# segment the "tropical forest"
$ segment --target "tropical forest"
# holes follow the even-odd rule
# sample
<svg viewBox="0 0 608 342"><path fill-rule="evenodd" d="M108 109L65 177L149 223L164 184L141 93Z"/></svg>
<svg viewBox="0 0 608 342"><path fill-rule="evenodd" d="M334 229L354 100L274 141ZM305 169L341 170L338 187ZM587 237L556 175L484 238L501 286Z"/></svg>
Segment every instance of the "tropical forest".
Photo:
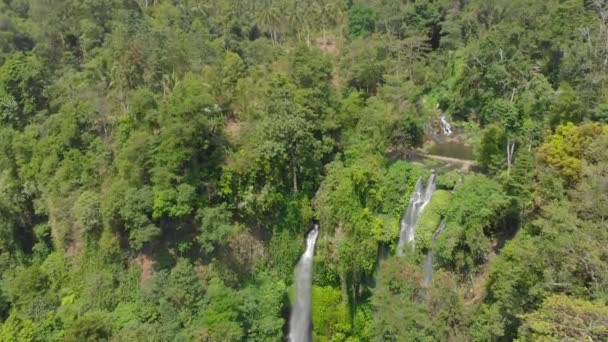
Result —
<svg viewBox="0 0 608 342"><path fill-rule="evenodd" d="M0 0L0 341L215 342L269 341L312 342L608 341L608 0Z"/></svg>

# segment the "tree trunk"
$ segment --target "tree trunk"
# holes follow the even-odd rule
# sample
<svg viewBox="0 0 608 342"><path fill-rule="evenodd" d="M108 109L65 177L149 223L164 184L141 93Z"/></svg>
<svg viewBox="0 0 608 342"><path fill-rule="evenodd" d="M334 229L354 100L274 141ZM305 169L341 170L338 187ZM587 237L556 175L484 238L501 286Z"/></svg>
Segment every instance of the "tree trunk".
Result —
<svg viewBox="0 0 608 342"><path fill-rule="evenodd" d="M515 142L512 143L510 142L510 138L508 136L507 141L507 162L508 166L507 175L510 175L511 166L513 159L515 144Z"/></svg>
<svg viewBox="0 0 608 342"><path fill-rule="evenodd" d="M297 172L297 168L295 162L292 166L292 170L293 182L294 193L297 194L298 192Z"/></svg>
<svg viewBox="0 0 608 342"><path fill-rule="evenodd" d="M347 281L347 277L346 272L342 273L340 275L341 290L344 303L348 303L349 301L348 286Z"/></svg>
<svg viewBox="0 0 608 342"><path fill-rule="evenodd" d="M385 20L384 23L385 28L387 35L388 40L389 42L389 46L391 42L391 35L392 33L389 28L387 20Z"/></svg>
<svg viewBox="0 0 608 342"><path fill-rule="evenodd" d="M358 278L356 274L353 275L352 284L352 299L351 304L353 308L356 307L358 300L358 284L359 282L357 278Z"/></svg>
<svg viewBox="0 0 608 342"><path fill-rule="evenodd" d="M289 152L290 159L292 170L293 190L296 195L298 192L297 170L297 166L298 166L297 160L295 156L295 147L290 145Z"/></svg>
<svg viewBox="0 0 608 342"><path fill-rule="evenodd" d="M307 47L311 48L309 47L311 46L310 33L308 29L307 28L306 39Z"/></svg>

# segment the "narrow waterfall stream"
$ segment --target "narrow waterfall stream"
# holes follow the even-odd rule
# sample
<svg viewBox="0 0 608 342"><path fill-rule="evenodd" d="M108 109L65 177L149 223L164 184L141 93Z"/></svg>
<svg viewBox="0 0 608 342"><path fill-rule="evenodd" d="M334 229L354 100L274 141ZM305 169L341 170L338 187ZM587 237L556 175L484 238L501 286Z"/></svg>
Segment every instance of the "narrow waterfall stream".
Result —
<svg viewBox="0 0 608 342"><path fill-rule="evenodd" d="M423 284L424 287L428 287L432 283L432 279L434 271L433 263L434 261L432 247L428 250L424 264L423 273L424 273ZM445 218L441 220L441 221L438 227L432 236L432 242L434 243L436 239L439 235L445 228L446 224Z"/></svg>
<svg viewBox="0 0 608 342"><path fill-rule="evenodd" d="M436 175L434 170L425 188L423 189L422 178L419 178L411 197L407 208L401 220L400 227L400 236L397 249L397 255L402 255L405 244L409 242L414 250L415 246L415 235L417 222L424 209L429 203L436 188Z"/></svg>
<svg viewBox="0 0 608 342"><path fill-rule="evenodd" d="M423 193L422 176L417 181L413 192L410 198L408 206L401 220L400 225L400 236L397 249L397 255L402 255L405 243L410 241L410 237L412 229L412 225L415 224L416 217L418 208L421 204L421 200Z"/></svg>
<svg viewBox="0 0 608 342"><path fill-rule="evenodd" d="M440 127L443 135L448 136L449 136L453 133L451 125L443 114L440 118Z"/></svg>
<svg viewBox="0 0 608 342"><path fill-rule="evenodd" d="M312 340L311 331L311 298L312 282L313 260L315 246L319 231L319 227L316 223L313 229L308 234L306 240L306 249L304 253L301 257L296 268L296 294L295 303L292 309L289 325L289 331L288 340L291 342L308 342Z"/></svg>

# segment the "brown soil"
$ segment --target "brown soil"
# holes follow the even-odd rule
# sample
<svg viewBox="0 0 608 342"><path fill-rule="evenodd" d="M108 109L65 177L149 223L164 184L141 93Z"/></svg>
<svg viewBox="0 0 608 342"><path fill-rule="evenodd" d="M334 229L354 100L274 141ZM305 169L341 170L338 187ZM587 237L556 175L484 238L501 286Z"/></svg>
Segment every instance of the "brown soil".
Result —
<svg viewBox="0 0 608 342"><path fill-rule="evenodd" d="M148 289L151 283L151 281L154 271L154 267L155 261L149 255L143 254L139 254L133 261L133 263L139 266L141 270L141 272L139 284L142 289Z"/></svg>
<svg viewBox="0 0 608 342"><path fill-rule="evenodd" d="M314 45L315 45L321 50L326 53L334 55L338 55L340 52L340 50L338 46L336 36L328 34L326 34L324 38L323 36L317 38Z"/></svg>
<svg viewBox="0 0 608 342"><path fill-rule="evenodd" d="M466 305L470 306L480 304L486 296L486 285L491 267L496 257L496 253L491 253L488 257L487 261L484 265L480 272L479 272L472 277L468 287L461 289L461 294L464 299Z"/></svg>
<svg viewBox="0 0 608 342"><path fill-rule="evenodd" d="M425 154L420 154L421 157L438 161L446 163L446 168L452 168L459 167L463 173L469 173L472 169L475 164L475 162L471 160L460 159L440 156Z"/></svg>
<svg viewBox="0 0 608 342"><path fill-rule="evenodd" d="M219 252L218 258L224 265L229 265L229 269L234 270L239 274L246 274L254 271L259 266L262 261L266 259L266 254L263 242L259 240L249 231L243 231L231 237L227 248L222 248Z"/></svg>
<svg viewBox="0 0 608 342"><path fill-rule="evenodd" d="M65 256L68 257L74 257L78 256L81 252L83 245L80 239L74 239L68 246L65 252Z"/></svg>
<svg viewBox="0 0 608 342"><path fill-rule="evenodd" d="M238 121L234 120L229 120L226 125L225 130L225 134L232 140L233 140L237 139L240 135L242 126L242 123Z"/></svg>

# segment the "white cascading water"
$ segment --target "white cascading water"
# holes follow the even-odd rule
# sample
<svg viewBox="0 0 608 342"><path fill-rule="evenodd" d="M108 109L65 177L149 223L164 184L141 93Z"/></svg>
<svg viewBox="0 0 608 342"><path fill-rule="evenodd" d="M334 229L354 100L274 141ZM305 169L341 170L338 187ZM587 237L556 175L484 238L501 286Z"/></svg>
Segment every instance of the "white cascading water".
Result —
<svg viewBox="0 0 608 342"><path fill-rule="evenodd" d="M452 130L451 125L443 114L440 118L440 127L443 134L443 135L448 136L452 134Z"/></svg>
<svg viewBox="0 0 608 342"><path fill-rule="evenodd" d="M309 342L312 340L311 331L311 299L312 281L313 259L315 246L319 231L319 227L316 223L314 227L308 234L306 240L306 249L304 253L301 257L296 268L296 292L295 303L292 310L289 325L289 333L288 338L290 342Z"/></svg>
<svg viewBox="0 0 608 342"><path fill-rule="evenodd" d="M413 192L410 198L408 206L401 220L400 225L400 236L397 248L397 255L402 255L405 243L410 241L412 232L413 231L412 227L415 223L418 210L419 207L422 203L423 190L422 177L420 177L417 181Z"/></svg>
<svg viewBox="0 0 608 342"><path fill-rule="evenodd" d="M429 248L425 260L423 272L424 272L423 285L424 287L428 287L432 283L432 279L434 271L433 263L434 259L432 251L432 248ZM441 221L438 227L432 236L432 242L434 242L440 233L444 230L446 226L446 222L444 217Z"/></svg>
<svg viewBox="0 0 608 342"><path fill-rule="evenodd" d="M400 227L400 236L397 248L397 255L402 255L405 244L409 242L414 250L415 246L415 239L416 227L418 220L424 209L429 203L436 188L436 175L434 170L425 188L423 188L422 182L422 178L419 178L411 197L407 208L401 220Z"/></svg>

